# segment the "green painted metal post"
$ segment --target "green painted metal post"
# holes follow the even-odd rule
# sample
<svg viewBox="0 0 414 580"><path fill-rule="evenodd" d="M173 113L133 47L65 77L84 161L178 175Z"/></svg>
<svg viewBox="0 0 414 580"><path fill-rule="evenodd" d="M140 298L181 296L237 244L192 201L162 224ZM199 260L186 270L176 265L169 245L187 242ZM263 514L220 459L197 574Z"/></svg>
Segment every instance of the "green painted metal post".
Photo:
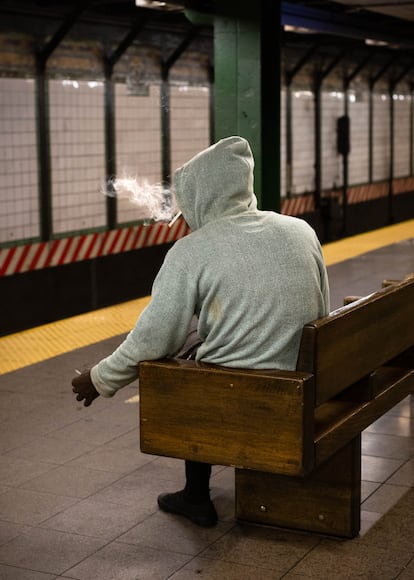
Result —
<svg viewBox="0 0 414 580"><path fill-rule="evenodd" d="M105 149L106 181L109 192L109 185L116 175L116 167L115 108L115 87L112 79L113 65L108 58L104 62L105 79L104 108L105 130ZM106 196L106 227L110 230L115 229L117 225L117 198L114 196Z"/></svg>
<svg viewBox="0 0 414 580"><path fill-rule="evenodd" d="M410 138L409 149L410 153L409 157L410 175L411 176L413 175L414 171L414 125L414 87L413 83L410 83Z"/></svg>
<svg viewBox="0 0 414 580"><path fill-rule="evenodd" d="M281 14L281 3L273 0L262 0L261 33L261 120L262 176L261 207L267 210L281 211L281 170L280 166L281 136Z"/></svg>
<svg viewBox="0 0 414 580"><path fill-rule="evenodd" d="M49 101L49 84L46 75L46 61L38 54L36 62L36 77L37 141L38 164L39 186L40 218L40 238L42 242L50 240L52 235L52 182L51 167Z"/></svg>
<svg viewBox="0 0 414 580"><path fill-rule="evenodd" d="M261 0L244 8L237 0L226 0L220 3L214 19L215 73L215 140L233 135L241 135L249 141L255 158L255 191L262 209L279 211L280 205L280 52L279 47L280 5L269 0Z"/></svg>

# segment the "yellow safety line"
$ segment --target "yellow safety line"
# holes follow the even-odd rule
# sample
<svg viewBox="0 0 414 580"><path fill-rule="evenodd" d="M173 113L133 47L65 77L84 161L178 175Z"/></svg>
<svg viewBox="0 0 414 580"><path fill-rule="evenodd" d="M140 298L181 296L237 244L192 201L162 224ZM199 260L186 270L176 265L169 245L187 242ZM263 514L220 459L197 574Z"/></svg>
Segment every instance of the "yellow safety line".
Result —
<svg viewBox="0 0 414 580"><path fill-rule="evenodd" d="M134 325L136 320L141 312L149 302L150 297L146 297L58 321L0 338L0 375L4 374L101 341L114 336L128 332ZM332 265L382 247L407 239L414 238L414 220L405 222L324 245L323 252L327 265Z"/></svg>
<svg viewBox="0 0 414 580"><path fill-rule="evenodd" d="M407 239L414 238L414 219L373 231L342 239L338 241L323 245L323 252L326 265L329 266L366 253Z"/></svg>
<svg viewBox="0 0 414 580"><path fill-rule="evenodd" d="M40 362L67 352L93 344L117 335L129 332L133 327L140 313L149 302L150 297L146 297L58 321L16 333L0 338L0 375Z"/></svg>

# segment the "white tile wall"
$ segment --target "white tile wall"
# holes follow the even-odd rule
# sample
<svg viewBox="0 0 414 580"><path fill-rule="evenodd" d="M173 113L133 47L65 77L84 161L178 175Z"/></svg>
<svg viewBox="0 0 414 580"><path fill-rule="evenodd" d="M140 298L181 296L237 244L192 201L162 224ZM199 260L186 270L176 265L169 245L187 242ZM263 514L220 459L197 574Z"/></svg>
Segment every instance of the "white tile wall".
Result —
<svg viewBox="0 0 414 580"><path fill-rule="evenodd" d="M104 88L101 82L51 80L49 89L51 142L53 233L60 234L106 226L106 200L102 192L105 184L104 109ZM39 234L38 168L36 134L35 86L33 80L0 78L0 243L37 238ZM161 153L160 92L158 86L151 85L148 96L129 96L125 84L115 85L116 158L117 176L136 176L153 184L161 181ZM171 93L171 172L195 154L209 145L209 88L172 85ZM314 191L314 97L312 91L301 89L292 92L293 167L292 172L293 195ZM368 132L369 114L368 89L350 93L349 112L351 123L351 150L349 160L349 185L368 182ZM343 93L325 90L322 94L322 130L323 188L328 189L342 184L342 157L336 153L336 121L344 112ZM386 179L389 174L389 95L379 90L374 94L373 171L374 180ZM410 170L410 117L411 95L396 93L395 101L394 173L396 177L408 175ZM286 104L283 90L281 104L281 194L286 195ZM122 224L138 219L132 204L126 200L118 200L118 222Z"/></svg>
<svg viewBox="0 0 414 580"><path fill-rule="evenodd" d="M105 197L101 192L105 179L104 130L104 88L101 82L51 80L49 84L52 182L52 199L53 233L58 234L104 226L106 221Z"/></svg>
<svg viewBox="0 0 414 580"><path fill-rule="evenodd" d="M179 167L200 151L210 145L209 128L209 103L210 95L208 87L172 86L170 94L171 128L171 169L172 173Z"/></svg>
<svg viewBox="0 0 414 580"><path fill-rule="evenodd" d="M394 173L394 177L403 177L409 175L410 171L410 118L411 96L403 93L396 92L394 96L394 165L393 169Z"/></svg>
<svg viewBox="0 0 414 580"><path fill-rule="evenodd" d="M342 156L337 153L337 119L344 114L344 93L339 91L323 91L321 96L322 118L321 138L322 140L322 189L327 190L340 186L343 182L342 169Z"/></svg>
<svg viewBox="0 0 414 580"><path fill-rule="evenodd" d="M315 182L314 177L315 150L314 141L314 99L313 94L309 91L298 90L293 92L292 99L292 155L293 159L292 174L292 194L298 194L313 191Z"/></svg>
<svg viewBox="0 0 414 580"><path fill-rule="evenodd" d="M39 236L39 218L38 173L36 139L35 85L33 80L0 78L0 243L6 243L22 239L34 238Z"/></svg>
<svg viewBox="0 0 414 580"><path fill-rule="evenodd" d="M350 92L348 106L348 112L350 119L350 150L348 170L348 181L349 185L367 183L369 179L369 102L367 94L363 95L359 93Z"/></svg>
<svg viewBox="0 0 414 580"><path fill-rule="evenodd" d="M387 179L389 176L390 150L389 142L390 134L390 127L389 96L385 93L375 93L373 99L373 117L374 121L373 132L373 180L376 181Z"/></svg>
<svg viewBox="0 0 414 580"><path fill-rule="evenodd" d="M161 136L160 91L158 86L150 86L148 96L129 95L125 84L117 83L115 90L116 156L117 177L133 177L144 183L157 184L161 182ZM118 199L117 215L118 223L125 223L139 219L138 211L128 199Z"/></svg>

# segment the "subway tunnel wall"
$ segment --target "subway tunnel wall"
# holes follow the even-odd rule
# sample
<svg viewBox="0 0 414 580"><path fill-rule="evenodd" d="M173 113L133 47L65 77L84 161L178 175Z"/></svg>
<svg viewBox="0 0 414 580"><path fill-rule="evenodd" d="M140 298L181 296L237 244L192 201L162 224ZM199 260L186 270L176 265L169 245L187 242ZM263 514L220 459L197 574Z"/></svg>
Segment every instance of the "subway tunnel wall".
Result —
<svg viewBox="0 0 414 580"><path fill-rule="evenodd" d="M210 36L202 37L183 53L171 69L166 87L161 72L166 43L171 51L180 41L171 33L144 34L139 43L131 46L114 66L110 80L104 76L104 53L99 43L75 40L64 40L48 61L43 87L37 68L31 35L4 33L0 35L0 249L1 335L147 294L168 248L189 230L181 219L172 228L143 219L141 210L125 198L114 201L104 194L111 167L117 176L132 176L149 185L165 182L166 176L213 140L214 91ZM372 89L369 84L369 69L356 77L345 92L343 85L343 68L335 69L320 88L319 106L315 97L314 78L315 62L310 62L292 82L282 81L281 110L281 184L275 183L274 196L280 196L282 213L301 217L313 225L323 243L414 217L413 95L410 83L402 81L390 91L387 79L382 79ZM337 122L346 113L350 122L347 184L344 188L344 156L338 152ZM284 72L289 69L292 54L286 49L282 54ZM111 161L108 165L108 127L112 127ZM315 165L319 164L320 191L316 192ZM315 123L317 105L321 109L319 130ZM316 147L320 147L320 159L316 155Z"/></svg>

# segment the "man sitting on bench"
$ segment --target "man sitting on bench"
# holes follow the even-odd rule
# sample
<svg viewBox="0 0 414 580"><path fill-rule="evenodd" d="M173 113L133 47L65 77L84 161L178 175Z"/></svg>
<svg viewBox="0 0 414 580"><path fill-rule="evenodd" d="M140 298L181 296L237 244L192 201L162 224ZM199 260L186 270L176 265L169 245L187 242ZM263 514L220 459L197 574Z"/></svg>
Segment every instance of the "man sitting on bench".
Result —
<svg viewBox="0 0 414 580"><path fill-rule="evenodd" d="M111 397L121 388L138 378L139 362L184 354L192 321L197 320L198 347L191 352L196 360L234 368L295 370L303 325L329 313L328 280L319 242L313 229L303 220L257 209L257 200L253 190L253 156L248 142L240 137L229 137L202 151L174 173L174 187L178 205L192 233L176 242L167 254L153 285L151 302L142 313L135 327L124 341L112 354L72 381L77 400L89 406L97 396ZM211 465L186 460L186 485L182 491L161 495L157 500L162 510L183 515L200 526L211 526L217 522L217 515L210 497L209 485Z"/></svg>

